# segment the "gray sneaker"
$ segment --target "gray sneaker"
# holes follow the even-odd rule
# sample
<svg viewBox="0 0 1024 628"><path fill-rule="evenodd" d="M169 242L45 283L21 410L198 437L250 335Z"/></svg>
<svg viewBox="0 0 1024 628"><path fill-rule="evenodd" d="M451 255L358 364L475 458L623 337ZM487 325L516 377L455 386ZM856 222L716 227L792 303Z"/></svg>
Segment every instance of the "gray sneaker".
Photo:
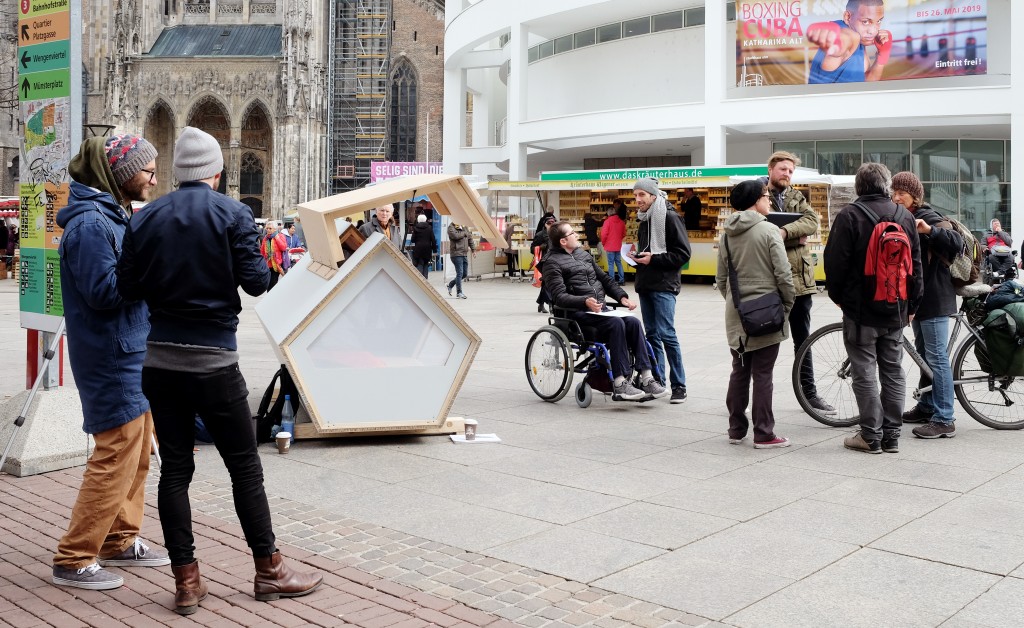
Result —
<svg viewBox="0 0 1024 628"><path fill-rule="evenodd" d="M149 547L141 538L136 537L133 544L118 554L113 556L99 558L99 565L106 567L114 566L127 567L151 567L162 566L170 564L169 556L159 550Z"/></svg>
<svg viewBox="0 0 1024 628"><path fill-rule="evenodd" d="M619 400L634 401L647 398L648 393L634 387L628 379L624 379L622 383L618 385L613 384L613 400Z"/></svg>
<svg viewBox="0 0 1024 628"><path fill-rule="evenodd" d="M80 569L67 568L57 565L52 566L52 582L58 585L91 590L107 590L121 587L124 583L123 577L103 569L97 562Z"/></svg>
<svg viewBox="0 0 1024 628"><path fill-rule="evenodd" d="M662 398L671 394L670 391L659 383L653 377L645 382L641 382L641 389L646 393L655 399Z"/></svg>

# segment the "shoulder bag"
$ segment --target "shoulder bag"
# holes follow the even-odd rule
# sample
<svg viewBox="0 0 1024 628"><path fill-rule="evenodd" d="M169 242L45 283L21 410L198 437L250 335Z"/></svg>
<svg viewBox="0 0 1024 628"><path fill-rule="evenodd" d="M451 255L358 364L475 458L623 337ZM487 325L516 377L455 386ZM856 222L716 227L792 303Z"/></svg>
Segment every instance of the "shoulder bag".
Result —
<svg viewBox="0 0 1024 628"><path fill-rule="evenodd" d="M728 243L728 236L722 236L727 254L729 281L734 305L737 309L742 327L747 336L753 337L766 335L778 332L783 328L785 317L785 311L778 291L765 294L744 302L740 302L740 297L737 274L731 259L731 254Z"/></svg>

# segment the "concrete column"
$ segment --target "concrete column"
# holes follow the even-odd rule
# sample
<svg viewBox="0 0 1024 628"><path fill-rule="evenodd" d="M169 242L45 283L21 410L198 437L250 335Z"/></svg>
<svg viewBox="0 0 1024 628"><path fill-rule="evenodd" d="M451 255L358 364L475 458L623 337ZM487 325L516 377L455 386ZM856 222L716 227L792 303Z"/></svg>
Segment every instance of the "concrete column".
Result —
<svg viewBox="0 0 1024 628"><path fill-rule="evenodd" d="M726 82L735 72L726 73L725 30L727 26L725 1L713 0L705 3L705 24L704 28L705 44L705 79L704 84L705 120L705 156L703 166L721 166L727 163L725 130L721 123L719 114L726 90Z"/></svg>
<svg viewBox="0 0 1024 628"><path fill-rule="evenodd" d="M1011 236L1017 243L1020 237L1024 237L1024 112L1020 105L1024 100L1024 36L1011 36L1011 51L1010 56L1011 101L1019 104L1010 113L1011 169L1009 176L1010 182ZM1011 33L1024 33L1024 2L1012 2L1010 7Z"/></svg>
<svg viewBox="0 0 1024 628"><path fill-rule="evenodd" d="M443 148L444 171L448 174L460 174L461 152L466 132L466 112L465 108L466 80L465 70L457 67L444 70L444 92L447 96L443 99L443 107L444 115L442 140Z"/></svg>
<svg viewBox="0 0 1024 628"><path fill-rule="evenodd" d="M241 126L232 126L230 130L229 143L227 154L227 163L225 164L227 171L227 194L233 198L238 199L240 195L239 191L240 181L241 151ZM265 195L264 200L268 200L269 195Z"/></svg>
<svg viewBox="0 0 1024 628"><path fill-rule="evenodd" d="M507 80L506 146L508 150L509 160L508 174L510 180L523 180L528 177L527 148L521 141L520 125L524 122L526 116L528 88L526 78L528 59L528 28L521 23L512 25L509 44L510 56L510 68ZM509 212L516 215L525 216L525 208L521 207L521 196L511 196L509 200Z"/></svg>

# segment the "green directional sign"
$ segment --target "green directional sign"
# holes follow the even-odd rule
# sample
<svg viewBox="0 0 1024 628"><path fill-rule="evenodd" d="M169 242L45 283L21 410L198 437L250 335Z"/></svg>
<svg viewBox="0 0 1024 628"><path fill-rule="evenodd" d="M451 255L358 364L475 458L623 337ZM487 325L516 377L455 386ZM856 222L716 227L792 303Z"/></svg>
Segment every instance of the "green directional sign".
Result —
<svg viewBox="0 0 1024 628"><path fill-rule="evenodd" d="M70 97L70 81L68 69L62 69L19 76L18 91L20 101L28 101L51 98Z"/></svg>
<svg viewBox="0 0 1024 628"><path fill-rule="evenodd" d="M21 47L18 52L18 69L22 75L53 70L69 68L70 50L70 44L68 40Z"/></svg>

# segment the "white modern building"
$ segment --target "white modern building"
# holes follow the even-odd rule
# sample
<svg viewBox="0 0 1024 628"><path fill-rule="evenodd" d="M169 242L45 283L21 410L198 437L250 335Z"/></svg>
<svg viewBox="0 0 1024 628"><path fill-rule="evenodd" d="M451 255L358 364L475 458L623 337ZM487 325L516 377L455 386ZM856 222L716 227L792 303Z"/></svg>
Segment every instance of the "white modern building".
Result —
<svg viewBox="0 0 1024 628"><path fill-rule="evenodd" d="M1014 204L1012 181L1024 181L1024 36L1024 1L889 0L908 16L915 11L985 11L977 45L986 47L987 69L978 74L826 85L769 85L737 65L736 2L677 0L448 0L446 7L444 153L446 171L517 181L536 179L541 172L635 166L717 166L764 163L774 148L790 150L824 174L852 174L863 161L885 161L893 170L912 169L923 179L932 206L956 214L973 229L983 230L994 216L1010 227L1024 224L1024 189L1018 185ZM841 17L846 0L805 1L757 4L836 10L830 19ZM897 39L892 53L910 59L921 44L909 44Z"/></svg>

